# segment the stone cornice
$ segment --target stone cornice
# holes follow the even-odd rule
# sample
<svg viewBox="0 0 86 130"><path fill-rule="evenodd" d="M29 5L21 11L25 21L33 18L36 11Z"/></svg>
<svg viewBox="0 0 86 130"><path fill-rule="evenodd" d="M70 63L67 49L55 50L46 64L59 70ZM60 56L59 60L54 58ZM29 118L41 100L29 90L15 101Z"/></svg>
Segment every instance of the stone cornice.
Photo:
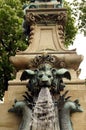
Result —
<svg viewBox="0 0 86 130"><path fill-rule="evenodd" d="M80 55L74 54L55 54L51 55L51 58L54 58L53 64L51 61L47 61L46 57L45 60L45 61L53 66L53 67L58 68L64 68L62 67L70 69L71 68L75 70L77 70L80 64L83 59L84 58ZM11 62L17 70L19 70L29 68L37 68L39 65L44 63L44 58L40 58L43 57L43 53L42 55L37 55L39 56L33 55L21 55L11 56L10 59Z"/></svg>
<svg viewBox="0 0 86 130"><path fill-rule="evenodd" d="M79 84L84 85L85 85L86 81L85 80L75 79L76 80L72 80L70 81L66 80L63 82L67 85L79 85L77 84L81 85ZM22 82L19 80L12 80L14 81L9 81L9 85L25 85L29 82L27 81L22 81Z"/></svg>
<svg viewBox="0 0 86 130"><path fill-rule="evenodd" d="M29 24L33 25L34 24L42 24L47 25L52 24L56 24L56 23L64 26L64 25L66 21L67 16L66 15L66 9L62 8L58 9L60 8L56 9L27 9L26 12L26 19L29 23Z"/></svg>

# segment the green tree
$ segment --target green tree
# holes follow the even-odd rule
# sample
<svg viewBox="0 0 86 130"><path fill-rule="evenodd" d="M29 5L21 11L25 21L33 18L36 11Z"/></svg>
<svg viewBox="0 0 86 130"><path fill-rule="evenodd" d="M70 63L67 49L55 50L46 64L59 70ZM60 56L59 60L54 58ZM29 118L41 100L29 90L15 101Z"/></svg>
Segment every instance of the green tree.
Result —
<svg viewBox="0 0 86 130"><path fill-rule="evenodd" d="M15 54L17 50L25 50L27 46L27 44L23 35L22 30L23 15L22 6L27 3L28 3L28 0L0 0L0 98L1 100L4 94L5 90L7 90L8 86L8 81L14 78L14 77L13 73L14 69L10 62L9 61L9 57ZM65 41L66 46L67 46L73 43L74 38L77 31L76 27L74 26L74 22L75 22L73 17L71 17L72 15L72 11L70 7L69 7L67 3L65 3L66 8L67 6L68 12L68 17L66 26L65 30L66 42Z"/></svg>
<svg viewBox="0 0 86 130"><path fill-rule="evenodd" d="M77 33L78 29L75 25L75 20L76 20L74 16L76 15L73 15L73 11L71 7L70 3L69 3L65 1L64 4L65 8L67 8L67 20L65 28L65 46L67 47L72 44L73 44L73 42Z"/></svg>
<svg viewBox="0 0 86 130"><path fill-rule="evenodd" d="M13 68L9 61L9 57L12 55L15 55L15 52L18 50L24 50L26 47L27 46L24 39L23 40L22 29L22 23L23 19L22 6L21 2L18 0L14 1L16 0L0 0L0 99L2 99L5 89L6 91L8 86L8 81L13 78Z"/></svg>
<svg viewBox="0 0 86 130"><path fill-rule="evenodd" d="M79 30L84 33L85 37L86 35L86 0L82 0L79 4L79 17L78 22Z"/></svg>
<svg viewBox="0 0 86 130"><path fill-rule="evenodd" d="M83 32L86 37L86 0L80 0L82 1L74 0L73 1L71 4L69 3L72 9L72 13L74 18L75 18L77 22L76 26L77 25L78 30L82 33Z"/></svg>

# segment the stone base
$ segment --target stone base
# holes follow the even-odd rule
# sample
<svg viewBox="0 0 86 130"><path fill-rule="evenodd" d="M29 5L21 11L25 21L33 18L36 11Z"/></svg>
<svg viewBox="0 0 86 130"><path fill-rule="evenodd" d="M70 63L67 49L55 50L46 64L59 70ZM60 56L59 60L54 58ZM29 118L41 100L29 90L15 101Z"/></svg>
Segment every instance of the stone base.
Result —
<svg viewBox="0 0 86 130"><path fill-rule="evenodd" d="M19 125L21 120L19 117L12 113L8 113L8 109L11 108L14 102L14 99L21 100L23 99L22 95L23 95L25 91L27 91L26 87L24 86L26 86L26 82L23 82L14 80L14 81L9 82L9 88L7 92L5 93L4 102L5 103L0 104L0 130L18 130ZM71 116L74 130L86 130L86 90L85 81L79 80L72 80L71 82L67 81L65 81L66 85L66 87L64 91L69 90L69 91L68 95L72 95L71 100L74 100L78 98L80 101L80 103L84 111L85 112L80 113L76 113Z"/></svg>
<svg viewBox="0 0 86 130"><path fill-rule="evenodd" d="M8 111L12 106L14 104L14 100L17 99L17 100L21 100L24 98L22 96L26 90L26 89L25 85L21 85L21 82L19 86L19 83L17 84L18 83L13 81L11 85L9 85L9 87L8 91L5 92L4 101L4 103L0 104L0 113L1 111L0 120L0 130L18 130L19 125L21 120L20 118L15 115L17 114L9 113ZM14 82L14 86L13 84Z"/></svg>

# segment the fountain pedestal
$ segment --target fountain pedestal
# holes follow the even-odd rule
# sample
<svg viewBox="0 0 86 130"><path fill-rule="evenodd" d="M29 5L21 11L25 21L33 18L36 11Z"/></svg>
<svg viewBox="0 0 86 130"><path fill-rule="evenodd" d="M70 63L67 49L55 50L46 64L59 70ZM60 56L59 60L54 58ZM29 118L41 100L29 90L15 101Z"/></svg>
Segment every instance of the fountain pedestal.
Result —
<svg viewBox="0 0 86 130"><path fill-rule="evenodd" d="M85 111L81 114L75 114L77 115L72 117L72 118L74 129L75 130L86 130L86 92L85 81L78 78L78 72L79 74L78 68L82 60L82 56L77 54L75 50L70 51L66 49L64 44L65 42L64 28L66 20L66 9L62 8L50 9L52 8L46 8L40 9L27 9L26 12L26 16L25 16L27 21L30 26L30 30L29 43L28 47L25 51L21 52L17 52L15 56L10 57L10 60L12 64L13 64L17 71L16 75L16 79L9 81L8 91L5 92L4 100L4 104L0 104L0 112L1 110L0 119L0 130L18 130L18 127L21 120L20 118L15 116L15 114L8 113L8 109L13 105L14 99L22 100L23 98L22 96L27 89L26 88L27 81L20 81L20 77L23 70L28 68L30 69L37 68L37 64L39 66L37 63L36 57L42 56L46 53L51 56L55 57L56 61L54 65L52 65L56 68L61 68L65 67L65 68L69 69L70 72L72 76L72 80L71 81L65 80L66 86L65 90L70 90L69 96L70 94L72 97L72 99L79 98L84 110ZM44 59L41 59L41 63L42 63Z"/></svg>

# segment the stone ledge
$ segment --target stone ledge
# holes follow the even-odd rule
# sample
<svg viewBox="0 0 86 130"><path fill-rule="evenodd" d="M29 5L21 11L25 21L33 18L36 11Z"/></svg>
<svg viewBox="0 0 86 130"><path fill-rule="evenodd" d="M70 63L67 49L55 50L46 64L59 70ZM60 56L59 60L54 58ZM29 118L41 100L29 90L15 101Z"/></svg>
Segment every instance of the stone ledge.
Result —
<svg viewBox="0 0 86 130"><path fill-rule="evenodd" d="M76 84L74 85L78 84L82 84L85 85L86 80L85 82L85 80L80 80L74 79L76 80L70 80L72 81L66 80L64 80L64 84L65 83L68 85ZM9 81L9 85L25 85L29 82L28 81L24 81L16 80L12 80L14 81Z"/></svg>

